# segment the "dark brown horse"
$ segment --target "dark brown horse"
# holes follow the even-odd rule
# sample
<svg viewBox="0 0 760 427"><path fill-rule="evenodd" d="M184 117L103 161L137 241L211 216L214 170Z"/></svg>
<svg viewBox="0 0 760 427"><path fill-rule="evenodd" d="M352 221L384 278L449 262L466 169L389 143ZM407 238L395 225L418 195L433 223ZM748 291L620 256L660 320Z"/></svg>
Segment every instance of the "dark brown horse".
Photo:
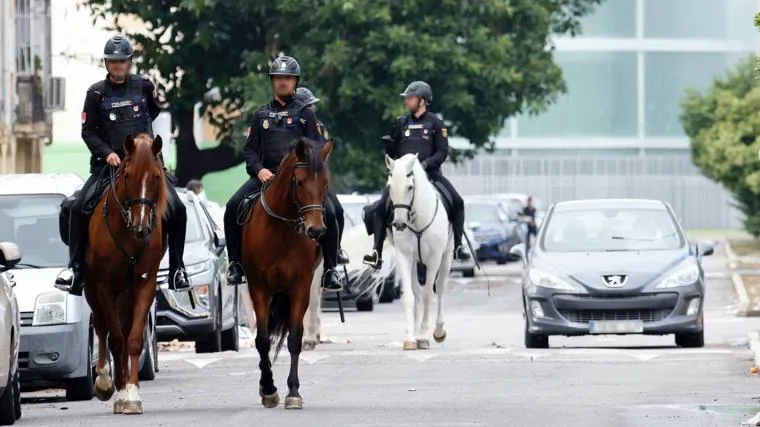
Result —
<svg viewBox="0 0 760 427"><path fill-rule="evenodd" d="M269 354L273 340L275 344L274 360L284 344L286 335L291 360L290 373L287 381L289 392L285 401L285 409L301 409L303 402L299 392L298 364L304 330L303 318L309 304L311 282L314 271L321 261L321 253L317 241L325 231L323 209L328 182L327 161L333 142L326 142L322 147L307 139L300 139L295 142L289 153L281 163L276 175L264 185L260 199L254 206L251 220L243 228L242 259L257 320L256 347L260 356L260 394L263 406L270 408L279 405L279 397L274 383Z"/></svg>
<svg viewBox="0 0 760 427"><path fill-rule="evenodd" d="M161 161L158 156L161 151L162 143L160 136L153 140L145 133L134 138L128 137L125 143L125 157L117 172L112 172L111 184L93 212L89 225L89 237L84 266L85 296L91 308L93 325L99 341L99 357L96 368L95 395L100 400L109 400L114 392L114 384L117 394L113 409L114 413L142 414L142 404L138 390L139 357L143 348L143 334L148 313L155 297L157 272L166 247L162 220L166 212L168 190ZM112 382L107 362L106 341L113 357L114 377Z"/></svg>

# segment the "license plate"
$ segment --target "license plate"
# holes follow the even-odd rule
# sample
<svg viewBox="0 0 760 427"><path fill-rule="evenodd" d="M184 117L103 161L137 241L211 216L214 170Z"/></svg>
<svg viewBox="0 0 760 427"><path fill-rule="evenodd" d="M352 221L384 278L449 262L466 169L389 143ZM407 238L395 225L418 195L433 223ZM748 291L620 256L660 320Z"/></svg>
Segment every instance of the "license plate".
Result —
<svg viewBox="0 0 760 427"><path fill-rule="evenodd" d="M640 320L632 320L628 321L589 321L589 330L591 334L602 334L643 333L643 322Z"/></svg>

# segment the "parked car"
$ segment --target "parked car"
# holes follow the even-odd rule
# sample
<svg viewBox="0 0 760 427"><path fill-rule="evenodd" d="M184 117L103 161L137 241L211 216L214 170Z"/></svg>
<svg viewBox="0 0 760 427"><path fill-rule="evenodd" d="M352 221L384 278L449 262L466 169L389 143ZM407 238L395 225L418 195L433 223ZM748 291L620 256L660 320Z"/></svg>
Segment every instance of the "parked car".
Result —
<svg viewBox="0 0 760 427"><path fill-rule="evenodd" d="M11 174L0 176L0 241L15 241L25 254L23 262L17 264L14 274L21 319L19 365L21 382L24 390L44 388L65 388L67 401L90 400L93 396L94 370L98 355L98 340L92 325L90 308L83 296L74 296L54 288L55 277L68 264L68 248L60 241L59 216L61 201L75 192L84 182L76 174ZM140 380L152 380L158 367L155 337L155 312L152 308L145 330L146 344L140 358Z"/></svg>
<svg viewBox="0 0 760 427"><path fill-rule="evenodd" d="M465 202L465 210L466 226L472 230L478 258L480 260L494 260L499 264L506 264L513 257L510 253L510 249L522 241L520 230L517 223L510 220L508 215L496 201L486 201L474 200L467 198Z"/></svg>
<svg viewBox="0 0 760 427"><path fill-rule="evenodd" d="M14 243L2 242L0 246L0 347L3 351L0 355L0 425L11 425L21 417L20 390L20 378L18 365L19 351L20 314L16 296L14 292L15 284L12 274L8 271L21 261L20 249Z"/></svg>
<svg viewBox="0 0 760 427"><path fill-rule="evenodd" d="M676 344L683 347L702 347L704 342L703 306L705 290L701 258L713 254L713 247L708 243L700 243L691 247L671 207L663 201L632 199L598 199L561 202L551 207L539 232L536 245L527 255L522 244L512 250L524 260L525 269L522 280L525 323L524 340L527 348L548 348L551 335L626 334L675 335Z"/></svg>
<svg viewBox="0 0 760 427"><path fill-rule="evenodd" d="M239 319L238 302L238 287L227 286L226 274L228 263L225 247L226 243L223 231L215 222L205 206L196 195L183 189L177 188L179 196L187 208L187 229L184 262L193 288L188 292L174 292L168 288L168 253L162 261L158 276L157 309L157 324L156 329L159 340L194 340L196 353L208 353L239 349L238 330Z"/></svg>
<svg viewBox="0 0 760 427"><path fill-rule="evenodd" d="M476 263L475 262L475 258L474 256L469 259L465 261L461 261L456 259L453 260L451 265L450 272L462 272L463 277L470 278L475 276ZM470 227L465 226L465 233L470 241L475 246L477 245L474 235ZM473 249L477 250L474 246Z"/></svg>

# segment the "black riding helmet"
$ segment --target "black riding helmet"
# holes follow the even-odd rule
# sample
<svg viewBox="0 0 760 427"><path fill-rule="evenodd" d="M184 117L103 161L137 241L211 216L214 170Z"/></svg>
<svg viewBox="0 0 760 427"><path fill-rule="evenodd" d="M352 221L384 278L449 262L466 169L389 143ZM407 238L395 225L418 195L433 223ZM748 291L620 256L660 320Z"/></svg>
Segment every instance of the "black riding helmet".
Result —
<svg viewBox="0 0 760 427"><path fill-rule="evenodd" d="M303 87L298 87L296 90L296 97L302 101L306 106L311 105L316 103L321 100L315 96L312 91L307 88Z"/></svg>
<svg viewBox="0 0 760 427"><path fill-rule="evenodd" d="M408 85L404 92L399 95L406 97L417 96L425 99L426 103L429 104L433 101L433 95L432 90L429 84L423 81L414 81Z"/></svg>
<svg viewBox="0 0 760 427"><path fill-rule="evenodd" d="M270 66L269 74L271 79L271 76L280 75L300 77L301 72L299 63L293 58L288 56L281 56L274 59Z"/></svg>
<svg viewBox="0 0 760 427"><path fill-rule="evenodd" d="M104 60L130 60L133 54L133 48L128 40L123 35L117 35L110 38L105 45L104 50Z"/></svg>

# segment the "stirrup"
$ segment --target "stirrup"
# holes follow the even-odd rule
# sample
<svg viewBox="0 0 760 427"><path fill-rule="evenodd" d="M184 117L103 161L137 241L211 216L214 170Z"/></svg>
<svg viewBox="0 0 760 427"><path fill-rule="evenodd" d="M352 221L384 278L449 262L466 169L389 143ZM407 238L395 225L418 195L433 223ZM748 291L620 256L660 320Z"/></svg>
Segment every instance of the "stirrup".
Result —
<svg viewBox="0 0 760 427"><path fill-rule="evenodd" d="M173 276L169 282L169 287L172 291L179 292L186 292L192 290L192 285L184 269L180 268L176 270ZM178 282L181 280L186 283L186 286L178 286Z"/></svg>
<svg viewBox="0 0 760 427"><path fill-rule="evenodd" d="M324 291L336 292L340 292L344 286L340 282L337 272L333 269L327 269L323 275L321 282L321 286ZM330 274L335 278L336 282L328 286L328 281L327 279Z"/></svg>
<svg viewBox="0 0 760 427"><path fill-rule="evenodd" d="M226 274L227 280L227 286L237 286L246 283L247 280L243 269L241 263L234 261L229 264ZM239 272L239 275L235 273L236 268ZM239 276L238 280L231 280L237 278L234 276Z"/></svg>
<svg viewBox="0 0 760 427"><path fill-rule="evenodd" d="M340 265L345 265L350 263L350 261L348 255L345 250L341 249L338 250L337 259L337 263Z"/></svg>
<svg viewBox="0 0 760 427"><path fill-rule="evenodd" d="M75 275L72 269L63 269L56 278L54 284L54 288L58 289L58 290L72 294L72 295L81 296L83 287L82 285L74 286Z"/></svg>
<svg viewBox="0 0 760 427"><path fill-rule="evenodd" d="M380 257L377 250L373 250L371 254L365 255L363 259L363 263L375 269L379 269L382 267L383 261Z"/></svg>

